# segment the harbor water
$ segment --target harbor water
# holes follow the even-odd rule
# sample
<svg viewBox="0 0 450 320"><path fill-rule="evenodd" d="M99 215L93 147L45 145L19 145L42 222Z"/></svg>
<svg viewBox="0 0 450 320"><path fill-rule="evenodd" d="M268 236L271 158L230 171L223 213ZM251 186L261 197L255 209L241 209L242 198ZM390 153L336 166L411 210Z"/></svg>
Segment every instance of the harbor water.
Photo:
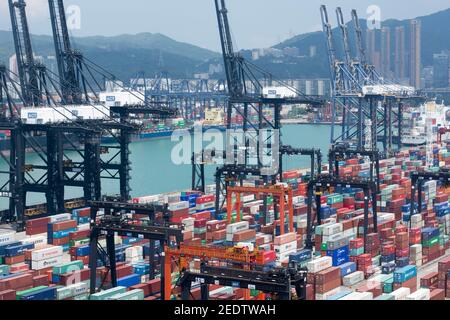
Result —
<svg viewBox="0 0 450 320"><path fill-rule="evenodd" d="M172 162L171 157L172 151L177 142L172 142L170 137L133 142L130 147L131 153L131 195L135 197L182 190L190 188L192 169L190 164L177 165ZM301 148L321 148L325 160L328 151L330 139L330 125L283 125L281 136L283 144ZM293 156L284 158L285 170L310 167L310 157ZM102 194L114 195L119 193L119 182L112 180L103 180L102 185ZM27 199L27 205L31 205L45 202L45 198L41 195L29 193ZM66 198L73 198L82 197L82 188L66 188ZM214 183L215 166L206 166L206 184ZM27 154L27 163L38 164L42 162L36 154ZM8 198L0 198L0 210L8 209ZM6 170L6 167L0 167L0 170Z"/></svg>

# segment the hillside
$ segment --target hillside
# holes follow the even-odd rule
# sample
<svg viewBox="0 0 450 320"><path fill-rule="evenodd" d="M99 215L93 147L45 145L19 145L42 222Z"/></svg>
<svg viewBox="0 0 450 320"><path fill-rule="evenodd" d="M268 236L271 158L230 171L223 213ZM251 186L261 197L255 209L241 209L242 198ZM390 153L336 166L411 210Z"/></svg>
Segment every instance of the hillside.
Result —
<svg viewBox="0 0 450 320"><path fill-rule="evenodd" d="M112 37L105 37L101 36L77 38L72 39L73 47L80 50L90 59L109 70L119 78L127 80L138 72L143 71L152 76L162 67L175 77L189 77L195 72L208 70L207 60L221 57L218 53L185 43L179 42L161 34L141 33L134 35L123 35ZM32 41L35 54L43 56L54 55L53 37L32 35ZM9 58L14 52L14 47L12 33L7 31L0 31L0 61L7 62Z"/></svg>
<svg viewBox="0 0 450 320"><path fill-rule="evenodd" d="M88 58L105 67L120 78L126 80L134 76L137 72L144 71L147 75L152 76L162 68L170 73L174 77L191 77L196 73L207 72L210 64L222 63L221 54L185 43L179 42L161 34L145 33L141 33L134 35L121 35L113 37L96 36L90 37L72 38L73 46L85 53ZM327 51L325 37L321 31L298 35L272 47L281 50L288 47L295 47L299 49L299 56L287 56L276 58L272 56L265 56L253 62L279 78L329 78ZM445 50L450 50L450 8L427 16L419 17L422 22L422 62L424 66L433 65L433 54ZM32 35L32 39L35 53L44 56L54 55L52 37ZM14 51L11 31L0 31L0 60L5 62ZM395 47L394 28L401 25L405 26L408 36L410 20L386 20L381 25L391 27L391 48ZM338 56L342 57L341 36L339 30L333 28L335 44ZM355 44L353 24L349 22L350 44L354 52ZM314 45L318 51L315 57L309 57L309 48ZM361 20L364 39L366 36L366 20ZM246 58L251 59L251 50L245 50L241 52ZM346 19L350 19L350 9L345 7L344 14ZM319 6L317 12L317 20L320 21ZM407 35L406 39L408 47L409 38ZM335 9L330 7L330 14Z"/></svg>
<svg viewBox="0 0 450 320"><path fill-rule="evenodd" d="M301 74L296 75L300 77L313 77L318 74L325 77L328 77L328 63L326 43L323 33L321 31L299 35L274 46L277 49L283 49L287 47L298 47L301 55L308 55L309 46L317 46L317 55L314 59L307 58L297 59L296 67L289 66L290 70L302 70ZM450 39L448 36L450 32L450 8L427 16L418 17L422 24L422 62L423 66L433 65L433 54L445 50L450 50ZM386 26L391 28L391 48L395 48L395 38L394 31L396 26L404 26L408 36L409 30L410 20L387 20L382 23L382 26ZM275 63L270 62L271 59L263 59L255 62L262 67L268 69L272 68L276 70L277 74L286 74L279 62ZM334 28L333 32L335 45L338 56L343 57L342 53L341 34L339 28ZM353 24L348 22L350 40L353 56L355 53L355 40ZM360 23L363 29L363 36L365 39L367 27L366 20L361 19ZM349 12L345 12L346 18L350 18ZM317 11L317 19L320 20L319 11ZM410 39L407 35L406 39L407 45ZM292 57L285 60L291 61ZM333 9L330 6L329 10Z"/></svg>

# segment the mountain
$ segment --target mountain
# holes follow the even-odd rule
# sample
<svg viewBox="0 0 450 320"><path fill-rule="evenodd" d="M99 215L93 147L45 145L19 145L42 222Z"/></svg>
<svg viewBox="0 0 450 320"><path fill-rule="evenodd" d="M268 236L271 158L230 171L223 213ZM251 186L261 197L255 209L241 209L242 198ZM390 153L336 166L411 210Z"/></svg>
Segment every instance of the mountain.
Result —
<svg viewBox="0 0 450 320"><path fill-rule="evenodd" d="M76 37L71 39L73 47L82 51L86 57L105 68L120 79L127 80L138 72L144 71L148 76L152 76L162 68L174 77L188 77L197 72L204 72L208 70L208 60L220 57L218 53L185 43L179 42L161 34L141 33L134 35L122 35L111 37L98 36L88 37ZM53 37L44 35L32 35L33 48L36 55L47 56L54 55ZM14 47L12 33L8 31L0 31L0 60L7 63L10 56L15 52Z"/></svg>
<svg viewBox="0 0 450 320"><path fill-rule="evenodd" d="M157 72L163 69L169 73L171 77L191 77L196 73L208 72L210 64L223 64L221 54L192 45L176 41L162 34L144 33L134 35L127 34L111 37L98 36L88 37L76 37L72 39L73 46L83 52L87 58L102 66L114 74L120 79L127 80L140 71L145 71L146 75L151 77ZM278 78L329 78L329 67L325 36L321 31L297 35L272 47L284 51L290 51L286 48L298 48L298 52L276 57L267 54L252 62L263 69L272 73ZM416 18L422 22L422 66L429 66L433 64L433 54L445 50L450 50L450 22L450 8L430 15ZM47 36L32 35L32 39L34 50L37 55L47 56L54 55L53 37ZM7 62L14 51L13 41L11 32L5 31L0 31L0 61ZM395 33L395 27L404 26L406 30L406 47L409 47L409 30L410 20L391 20L383 21L382 26L386 26L391 28L392 63L394 63ZM336 51L338 56L343 58L343 51L340 31L337 27L333 29ZM350 45L354 57L356 48L353 23L348 23ZM363 29L363 37L366 38L367 25L366 20L361 19L360 23ZM252 60L252 50L242 50L242 55L248 59ZM316 49L316 54L310 58L310 49L313 45ZM350 19L350 9L344 12L346 19ZM317 11L317 21L320 21L319 5ZM216 74L215 77L224 77L224 74ZM334 12L334 8L329 7L330 14ZM379 31L376 37L380 38Z"/></svg>

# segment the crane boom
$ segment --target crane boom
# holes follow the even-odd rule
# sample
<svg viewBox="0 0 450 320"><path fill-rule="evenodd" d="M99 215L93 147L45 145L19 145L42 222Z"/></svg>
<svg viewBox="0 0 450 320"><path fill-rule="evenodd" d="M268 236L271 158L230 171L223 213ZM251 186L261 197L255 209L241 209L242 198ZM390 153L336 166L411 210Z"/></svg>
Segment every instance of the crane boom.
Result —
<svg viewBox="0 0 450 320"><path fill-rule="evenodd" d="M228 17L228 11L225 4L225 0L215 0L216 10L219 28L219 32L221 41L222 52L223 56L226 74L229 91L231 96L235 97L239 97L244 95L244 88L242 84L241 78L241 74L239 66L239 61L240 57L234 52L229 22Z"/></svg>
<svg viewBox="0 0 450 320"><path fill-rule="evenodd" d="M337 19L339 27L341 30L342 35L345 58L346 63L350 66L352 60L351 58L350 47L349 42L348 29L344 21L343 14L341 8L342 7L337 7L336 10Z"/></svg>
<svg viewBox="0 0 450 320"><path fill-rule="evenodd" d="M31 39L28 26L27 17L25 8L26 4L24 0L8 0L9 2L10 15L16 55L20 83L25 105L32 105L36 106L42 104L42 97L39 86L38 76L38 67L34 59L34 55L31 43Z"/></svg>
<svg viewBox="0 0 450 320"><path fill-rule="evenodd" d="M62 100L67 104L73 103L78 104L82 104L82 90L80 84L80 79L77 77L76 54L72 49L68 30L66 17L63 0L48 0L53 34L59 76L61 80L61 88Z"/></svg>
<svg viewBox="0 0 450 320"><path fill-rule="evenodd" d="M357 51L357 55L358 59L362 65L366 65L367 64L366 55L365 49L363 45L362 32L361 26L360 25L359 18L355 9L354 8L351 12L353 22L355 30L356 38Z"/></svg>
<svg viewBox="0 0 450 320"><path fill-rule="evenodd" d="M335 65L337 61L336 57L336 53L333 42L332 29L331 25L329 21L327 10L325 4L320 7L322 22L323 29L325 36L326 34L327 42L328 56L329 58L330 70L332 74L333 80L335 77Z"/></svg>

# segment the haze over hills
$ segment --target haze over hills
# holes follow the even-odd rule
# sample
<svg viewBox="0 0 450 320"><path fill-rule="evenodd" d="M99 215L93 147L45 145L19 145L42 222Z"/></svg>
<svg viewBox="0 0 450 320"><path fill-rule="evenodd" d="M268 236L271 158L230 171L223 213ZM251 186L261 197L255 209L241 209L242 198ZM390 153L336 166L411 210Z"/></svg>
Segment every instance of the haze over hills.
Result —
<svg viewBox="0 0 450 320"><path fill-rule="evenodd" d="M161 34L141 33L134 35L123 35L112 37L96 36L92 37L76 38L72 40L74 47L83 51L86 57L109 70L120 79L127 80L138 72L144 71L149 78L162 69L169 72L172 77L191 77L196 73L207 73L211 64L222 63L221 54L186 43L179 42ZM298 55L288 55L276 56L268 55L260 57L255 63L279 78L329 78L328 62L325 38L322 31L298 35L272 47L283 50L288 47L298 48ZM427 16L416 18L422 21L422 66L433 65L433 54L445 50L450 50L450 8ZM35 54L45 56L55 55L51 36L40 36L34 35L32 38ZM11 32L5 31L0 31L0 60L7 63L14 50L13 41ZM393 52L395 38L394 31L397 26L405 26L407 36L405 41L409 41L409 28L410 20L387 20L381 25L391 27L391 47ZM340 31L337 28L333 29L337 52L342 58L342 46L340 42ZM349 23L350 44L354 52L355 47L353 23ZM350 8L343 8L345 19L350 20ZM366 35L367 24L365 20L361 20L364 39ZM243 50L242 54L250 60L252 54L252 50ZM316 54L310 58L310 50L311 46L316 47ZM334 8L329 7L329 15L334 14ZM320 21L319 7L317 9L317 20ZM224 76L216 73L215 77Z"/></svg>
<svg viewBox="0 0 450 320"><path fill-rule="evenodd" d="M121 79L128 79L138 72L145 71L147 75L152 76L162 68L175 77L189 77L196 73L199 67L207 61L221 56L218 53L185 43L179 42L161 34L141 33L134 35L123 35L112 37L97 36L72 39L73 47L83 52L86 57L107 69ZM46 56L54 55L53 37L44 35L33 35L32 39L35 55ZM12 33L8 31L0 31L0 61L7 63L9 58L14 52L14 47Z"/></svg>

